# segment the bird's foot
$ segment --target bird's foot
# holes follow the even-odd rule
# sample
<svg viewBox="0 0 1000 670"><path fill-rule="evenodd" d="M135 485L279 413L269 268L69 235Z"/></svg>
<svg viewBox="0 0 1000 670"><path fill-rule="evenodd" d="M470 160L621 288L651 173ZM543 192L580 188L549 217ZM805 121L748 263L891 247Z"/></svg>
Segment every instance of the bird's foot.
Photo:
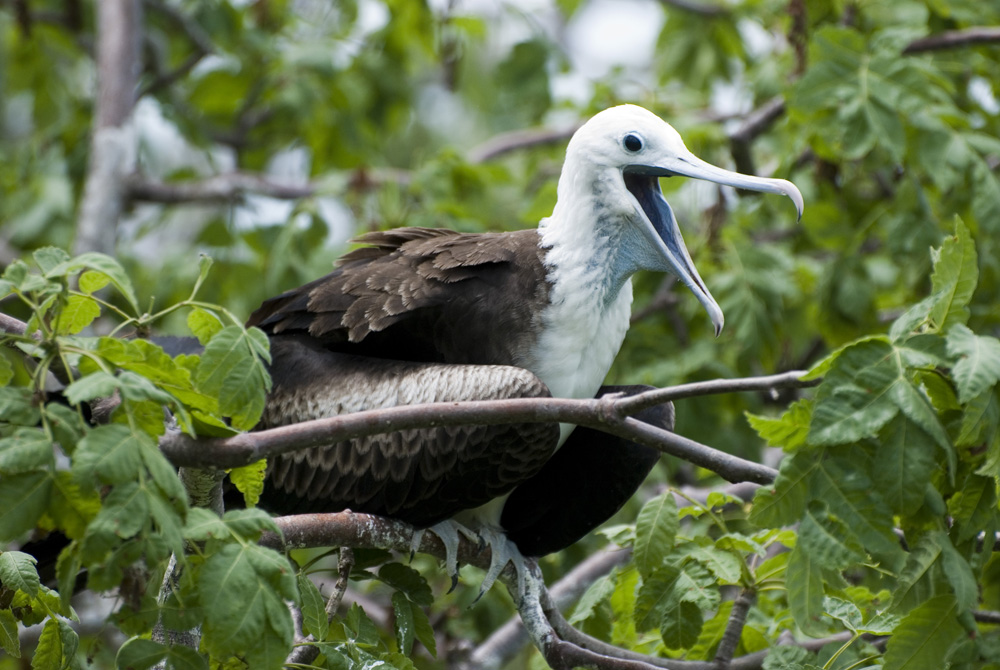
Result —
<svg viewBox="0 0 1000 670"><path fill-rule="evenodd" d="M430 531L437 535L445 549L445 562L446 570L451 578L451 586L448 592L452 592L458 585L458 549L460 541L459 532L482 548L483 539L480 535L454 520L450 519L438 523L425 529L419 529L415 531L412 537L410 549L410 560L419 548L425 531Z"/></svg>
<svg viewBox="0 0 1000 670"><path fill-rule="evenodd" d="M478 601L492 586L508 563L512 564L517 577L517 601L524 597L527 569L524 557L513 542L506 535L502 530L489 526L484 526L479 530L481 549L488 545L491 550L491 559L489 568L481 584L479 593L474 602Z"/></svg>
<svg viewBox="0 0 1000 670"><path fill-rule="evenodd" d="M449 593L455 589L458 583L458 551L460 540L459 533L474 543L481 552L488 547L491 551L491 561L474 602L478 601L492 586L508 563L512 564L517 575L518 599L524 596L526 580L526 560L513 542L509 540L501 529L484 525L475 532L452 518L425 529L419 529L414 532L410 548L410 558L419 549L425 532L430 531L439 537L445 549L445 567L452 581Z"/></svg>

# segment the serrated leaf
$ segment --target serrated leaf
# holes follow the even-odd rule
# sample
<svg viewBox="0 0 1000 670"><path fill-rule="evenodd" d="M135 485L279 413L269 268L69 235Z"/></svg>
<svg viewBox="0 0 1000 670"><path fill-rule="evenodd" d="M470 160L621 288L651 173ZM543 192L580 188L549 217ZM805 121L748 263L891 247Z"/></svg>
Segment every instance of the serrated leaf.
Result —
<svg viewBox="0 0 1000 670"><path fill-rule="evenodd" d="M356 644L370 647L375 646L379 643L379 636L378 629L361 607L357 603L353 603L343 620L347 627L349 636Z"/></svg>
<svg viewBox="0 0 1000 670"><path fill-rule="evenodd" d="M261 509L235 509L225 512L222 520L233 533L245 540L256 541L262 532L269 531L280 535L280 530L272 517Z"/></svg>
<svg viewBox="0 0 1000 670"><path fill-rule="evenodd" d="M776 418L744 413L752 428L767 442L768 446L780 448L788 452L794 451L806 443L812 411L812 401L805 399L800 399L792 404L780 417Z"/></svg>
<svg viewBox="0 0 1000 670"><path fill-rule="evenodd" d="M116 667L125 670L146 670L167 657L168 647L152 640L140 638L132 638L120 647L115 659Z"/></svg>
<svg viewBox="0 0 1000 670"><path fill-rule="evenodd" d="M65 305L59 314L55 329L58 334L76 334L80 332L100 316L101 310L99 304L93 299L87 296L71 295L67 300Z"/></svg>
<svg viewBox="0 0 1000 670"><path fill-rule="evenodd" d="M952 326L948 331L946 339L948 353L957 360L952 369L952 374L959 392L959 401L964 404L993 386L1000 380L1000 340L993 337L975 335L968 327L960 323Z"/></svg>
<svg viewBox="0 0 1000 670"><path fill-rule="evenodd" d="M284 599L297 600L296 584L293 571L285 558L271 550L253 545L227 544L205 561L200 570L198 581L205 621L203 632L203 645L214 656L224 658L240 653L250 667L270 667L279 665L292 647L293 627Z"/></svg>
<svg viewBox="0 0 1000 670"><path fill-rule="evenodd" d="M39 637L33 658L31 668L39 670L60 670L68 665L68 659L65 659L59 623L56 619L50 618L46 622Z"/></svg>
<svg viewBox="0 0 1000 670"><path fill-rule="evenodd" d="M60 265L68 261L70 257L66 251L60 248L52 246L46 246L36 250L31 254L34 260L43 274L47 274Z"/></svg>
<svg viewBox="0 0 1000 670"><path fill-rule="evenodd" d="M968 306L977 285L979 274L975 244L968 229L960 218L955 216L955 234L945 240L941 247L932 251L934 270L931 276L933 303L929 317L940 332L945 332L956 324L965 324L969 316Z"/></svg>
<svg viewBox="0 0 1000 670"><path fill-rule="evenodd" d="M699 563L690 560L684 562L680 568L675 590L679 599L694 603L704 610L713 610L718 606L720 599L720 593L714 578L707 568Z"/></svg>
<svg viewBox="0 0 1000 670"><path fill-rule="evenodd" d="M209 666L208 662L197 650L181 645L174 645L168 649L167 664L167 670L208 670Z"/></svg>
<svg viewBox="0 0 1000 670"><path fill-rule="evenodd" d="M830 514L826 504L818 499L810 502L800 523L797 548L809 555L811 561L823 568L835 570L842 570L864 559L864 550L852 531L843 521Z"/></svg>
<svg viewBox="0 0 1000 670"><path fill-rule="evenodd" d="M35 557L19 551L5 551L0 554L0 582L5 588L21 590L33 598L37 595L40 584L39 577L35 566L37 562Z"/></svg>
<svg viewBox="0 0 1000 670"><path fill-rule="evenodd" d="M399 650L404 654L411 654L415 635L413 616L413 610L416 606L401 592L397 591L392 594L392 602L394 614L393 626Z"/></svg>
<svg viewBox="0 0 1000 670"><path fill-rule="evenodd" d="M15 658L20 658L20 646L18 632L18 623L10 609L0 609L0 649L3 649L6 653Z"/></svg>
<svg viewBox="0 0 1000 670"><path fill-rule="evenodd" d="M993 478L972 474L966 480L964 486L948 500L948 511L953 520L955 538L958 543L964 542L987 530L996 524L998 516L996 486Z"/></svg>
<svg viewBox="0 0 1000 670"><path fill-rule="evenodd" d="M219 409L223 415L231 417L234 427L247 430L256 424L263 410L266 392L270 389L270 378L259 357L262 348L265 353L267 349L266 336L257 329L245 330L237 326L230 326L218 332L207 344L197 369L196 382L201 391L219 397ZM261 336L265 339L263 345L258 341Z"/></svg>
<svg viewBox="0 0 1000 670"><path fill-rule="evenodd" d="M617 572L615 586L610 598L611 609L614 614L612 633L613 642L620 645L633 643L637 639L634 617L639 579L639 571L631 567Z"/></svg>
<svg viewBox="0 0 1000 670"><path fill-rule="evenodd" d="M952 646L963 638L965 632L956 619L959 609L955 598L950 595L942 595L929 600L914 609L902 619L889 640L884 658L883 670L922 670L926 668L946 667L945 659Z"/></svg>
<svg viewBox="0 0 1000 670"><path fill-rule="evenodd" d="M65 261L54 267L46 273L46 277L51 277L69 275L86 268L100 272L106 275L118 291L126 300L132 308L134 314L138 315L140 311L131 281L127 274L117 260L99 252L88 252Z"/></svg>
<svg viewBox="0 0 1000 670"><path fill-rule="evenodd" d="M433 603L433 598L430 587L420 573L408 566L394 562L389 562L379 568L378 575L379 580L396 589L403 592L416 603L422 605L429 605Z"/></svg>
<svg viewBox="0 0 1000 670"><path fill-rule="evenodd" d="M187 318L187 325L192 334L196 337L202 345L206 345L214 335L223 329L223 325L220 319L214 313L199 307L195 307L189 314Z"/></svg>
<svg viewBox="0 0 1000 670"><path fill-rule="evenodd" d="M78 444L73 461L73 473L84 485L95 486L97 482L112 484L127 482L137 478L142 464L142 440L153 442L145 433L134 432L125 424L106 424L91 430Z"/></svg>
<svg viewBox="0 0 1000 670"><path fill-rule="evenodd" d="M710 544L702 545L693 544L686 547L682 553L703 566L710 571L716 580L724 584L738 584L742 575L742 563L739 557L731 551L726 551Z"/></svg>
<svg viewBox="0 0 1000 670"><path fill-rule="evenodd" d="M0 387L6 386L13 379L14 371L10 361L6 355L0 354Z"/></svg>
<svg viewBox="0 0 1000 670"><path fill-rule="evenodd" d="M971 610L979 600L979 591L976 578L968 561L958 551L947 536L941 533L942 537L939 544L942 550L940 558L944 574L950 584L960 610L965 611Z"/></svg>
<svg viewBox="0 0 1000 670"><path fill-rule="evenodd" d="M32 472L3 477L3 486L0 486L0 510L4 510L0 517L0 544L12 541L23 533L33 528L46 509L49 499L53 480L50 472Z"/></svg>
<svg viewBox="0 0 1000 670"><path fill-rule="evenodd" d="M320 591L306 575L299 575L297 579L298 588L302 604L301 609L303 616L303 629L305 633L313 635L316 640L325 640L329 632L329 623L325 609L326 603Z"/></svg>
<svg viewBox="0 0 1000 670"><path fill-rule="evenodd" d="M636 520L636 537L633 554L633 560L641 575L645 577L661 566L665 557L672 552L675 538L679 524L677 507L672 492L668 490L644 504Z"/></svg>
<svg viewBox="0 0 1000 670"><path fill-rule="evenodd" d="M594 613L597 607L609 599L614 589L614 583L612 575L605 575L600 578L590 585L576 604L568 620L570 624L576 625L587 621Z"/></svg>
<svg viewBox="0 0 1000 670"><path fill-rule="evenodd" d="M101 499L99 493L94 489L82 490L73 474L68 471L56 471L53 481L52 494L49 505L48 514L62 532L71 539L78 539L82 538L90 521L94 518L101 508Z"/></svg>
<svg viewBox="0 0 1000 670"><path fill-rule="evenodd" d="M841 621L848 630L857 631L863 622L863 615L859 607L850 601L835 597L827 596L824 600L824 609L827 616Z"/></svg>
<svg viewBox="0 0 1000 670"><path fill-rule="evenodd" d="M809 441L821 445L833 445L854 442L873 436L900 411L891 394L893 386L902 381L902 374L890 344L883 340L870 339L858 343L844 350L836 359L817 390L809 434Z"/></svg>
<svg viewBox="0 0 1000 670"><path fill-rule="evenodd" d="M231 469L228 476L231 482L243 495L245 503L249 507L256 506L263 491L267 465L267 461L263 459L249 465Z"/></svg>

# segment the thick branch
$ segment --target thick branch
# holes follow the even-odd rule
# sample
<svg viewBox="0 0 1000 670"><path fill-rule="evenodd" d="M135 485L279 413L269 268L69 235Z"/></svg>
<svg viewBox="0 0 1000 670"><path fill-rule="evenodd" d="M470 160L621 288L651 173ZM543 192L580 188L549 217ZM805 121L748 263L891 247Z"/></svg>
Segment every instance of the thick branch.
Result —
<svg viewBox="0 0 1000 670"><path fill-rule="evenodd" d="M903 54L908 55L932 51L960 48L981 44L996 43L1000 42L1000 27L994 26L981 26L960 30L948 31L918 39L912 42L903 50Z"/></svg>
<svg viewBox="0 0 1000 670"><path fill-rule="evenodd" d="M493 425L511 423L559 422L591 427L650 446L715 472L729 481L751 481L764 484L772 482L777 473L773 468L739 458L624 415L615 405L622 399L608 398L584 400L549 398L523 398L517 399L424 404L394 407L342 415L225 438L195 439L183 435L169 434L161 438L160 446L169 459L177 466L226 468L240 466L280 454L364 436L417 428L462 425Z"/></svg>
<svg viewBox="0 0 1000 670"><path fill-rule="evenodd" d="M134 131L129 122L134 104L140 68L141 8L139 0L105 0L96 4L97 22L97 45L98 91L89 166L78 221L75 253L98 251L110 255L114 253L117 224L122 210L124 177L132 171L136 156Z"/></svg>

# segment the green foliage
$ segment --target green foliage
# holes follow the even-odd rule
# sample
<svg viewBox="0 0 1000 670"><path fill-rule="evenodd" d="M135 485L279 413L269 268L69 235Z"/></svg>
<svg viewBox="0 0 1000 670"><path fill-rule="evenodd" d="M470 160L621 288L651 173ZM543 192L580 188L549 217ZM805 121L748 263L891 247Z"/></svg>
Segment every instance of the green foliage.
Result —
<svg viewBox="0 0 1000 670"><path fill-rule="evenodd" d="M736 394L678 401L677 432L749 459L761 459L764 445L783 451L777 479L746 504L715 491L683 507L672 475L709 490L722 484L709 473L684 466L656 469L657 492L627 506L609 536L633 547L633 561L592 584L569 618L591 635L639 652L712 661L730 620L737 589L754 599L734 653L768 650L764 668L987 668L1000 663L997 626L973 621L972 610L995 607L1000 566L988 549L998 527L997 478L1000 472L1000 197L996 46L978 44L920 54L904 51L919 36L1000 23L997 5L976 0L880 2L717 2L711 16L665 3L648 3L663 19L647 63L581 75L565 38L595 3L556 0L548 20L503 2L494 14L468 14L461 3L368 2L148 3L144 13L138 173L169 184L229 170L282 172L282 161L293 155L316 191L268 219L271 203L249 196L184 206L131 202L114 256L69 254L88 167L95 98L94 32L90 3L9 3L0 9L0 223L3 234L2 310L26 322L41 338L8 336L0 358L0 548L56 529L72 540L56 564L57 591L47 587L23 553L0 552L0 649L37 667L73 667L92 654L105 667L277 667L292 643L285 600L298 601L321 653L316 667L438 667L436 639L482 639L512 612L508 600L491 592L469 610L476 588L437 598L448 578L418 559L412 568L360 550L354 574L393 617L384 628L356 605L328 622L323 594L304 573L325 570L322 558L301 571L254 541L270 524L259 511L215 515L191 507L177 474L158 449L165 407L186 434L223 436L254 427L269 385L265 337L240 325L261 300L327 272L351 230L421 224L475 231L530 227L551 211L563 145L534 145L481 162L472 150L504 131L565 123L621 101L643 104L676 126L693 152L729 166L727 126L711 120L783 98L785 113L753 141L750 169L794 180L806 197L806 213L798 224L776 197L715 197L675 179L663 180L701 274L726 313L726 331L717 339L686 290L661 288L661 277L636 277L636 312L660 303L632 326L610 382L662 384L809 368L819 387L788 394ZM116 655L71 632L69 600L80 569L91 589L120 591L109 622L131 637ZM146 639L157 618L176 629L203 627L203 650L163 646ZM171 356L144 337L155 331L196 336L204 354ZM229 478L252 507L262 491L264 463L233 469ZM815 652L778 644L789 631L799 637L849 632L853 638ZM552 582L602 540L590 538L542 564ZM158 598L170 554L183 562L172 593ZM43 624L36 649L20 647L19 626ZM891 636L884 653L857 637L866 632ZM121 401L92 423L90 410L114 394Z"/></svg>

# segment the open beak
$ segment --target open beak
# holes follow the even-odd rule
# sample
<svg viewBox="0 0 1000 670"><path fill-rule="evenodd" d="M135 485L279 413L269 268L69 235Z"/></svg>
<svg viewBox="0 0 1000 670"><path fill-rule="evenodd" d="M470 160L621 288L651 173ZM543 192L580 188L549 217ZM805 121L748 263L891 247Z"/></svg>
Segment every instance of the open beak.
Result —
<svg viewBox="0 0 1000 670"><path fill-rule="evenodd" d="M662 255L667 267L662 268L673 273L691 290L707 311L718 335L722 330L724 319L722 311L700 277L687 250L672 210L662 195L658 181L660 177L683 176L695 178L743 189L787 195L794 202L800 219L803 211L803 198L798 189L790 181L756 177L729 171L710 164L689 153L681 155L673 155L655 165L629 165L622 170L626 187L638 202L648 222L644 233L651 243Z"/></svg>

